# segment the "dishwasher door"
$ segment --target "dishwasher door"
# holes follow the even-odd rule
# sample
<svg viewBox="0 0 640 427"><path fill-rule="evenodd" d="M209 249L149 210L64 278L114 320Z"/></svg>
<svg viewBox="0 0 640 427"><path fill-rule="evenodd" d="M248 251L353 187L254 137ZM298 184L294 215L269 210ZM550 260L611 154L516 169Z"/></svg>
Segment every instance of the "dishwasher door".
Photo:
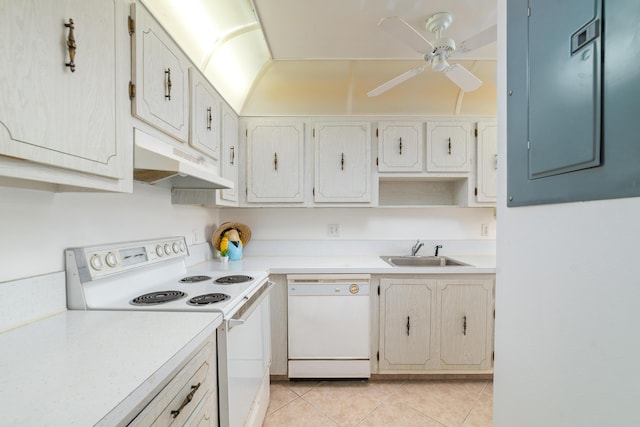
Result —
<svg viewBox="0 0 640 427"><path fill-rule="evenodd" d="M370 302L369 297L370 275L288 275L288 338L289 378L370 378Z"/></svg>

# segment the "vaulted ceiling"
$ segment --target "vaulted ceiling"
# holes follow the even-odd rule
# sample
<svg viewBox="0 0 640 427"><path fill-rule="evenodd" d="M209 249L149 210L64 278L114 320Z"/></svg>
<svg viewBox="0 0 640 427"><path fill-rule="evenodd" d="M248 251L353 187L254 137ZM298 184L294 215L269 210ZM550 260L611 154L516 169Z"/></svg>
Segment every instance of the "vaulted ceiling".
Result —
<svg viewBox="0 0 640 427"><path fill-rule="evenodd" d="M430 42L436 37L424 28L428 18L436 12L449 12L453 18L451 25L442 33L458 44L496 23L496 0L252 0L143 0L232 107L241 115L248 115L439 114L495 115L495 42L465 54L454 55L449 62L463 65L483 80L483 85L474 92L463 92L441 73L428 70L376 97L367 97L367 92L401 73L425 64L421 54L378 27L378 22L386 16L399 16Z"/></svg>

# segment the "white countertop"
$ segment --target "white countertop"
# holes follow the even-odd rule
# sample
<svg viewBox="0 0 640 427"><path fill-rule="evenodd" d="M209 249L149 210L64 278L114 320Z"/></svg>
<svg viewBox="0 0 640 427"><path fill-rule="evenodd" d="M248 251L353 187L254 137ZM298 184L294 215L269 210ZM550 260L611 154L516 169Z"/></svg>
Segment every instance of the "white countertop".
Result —
<svg viewBox="0 0 640 427"><path fill-rule="evenodd" d="M252 257L246 256L241 260L222 263L216 259L197 265L199 269L238 271L263 270L271 274L302 274L359 273L382 274L495 274L496 259L494 255L448 255L446 256L471 265L458 267L392 267L376 255L345 255L343 256L256 256Z"/></svg>
<svg viewBox="0 0 640 427"><path fill-rule="evenodd" d="M211 335L222 321L217 313L185 312L140 312L67 311L62 313L0 334L0 424L10 426L66 426L115 425L125 418L135 415L166 383L174 372L180 368L190 354Z"/></svg>

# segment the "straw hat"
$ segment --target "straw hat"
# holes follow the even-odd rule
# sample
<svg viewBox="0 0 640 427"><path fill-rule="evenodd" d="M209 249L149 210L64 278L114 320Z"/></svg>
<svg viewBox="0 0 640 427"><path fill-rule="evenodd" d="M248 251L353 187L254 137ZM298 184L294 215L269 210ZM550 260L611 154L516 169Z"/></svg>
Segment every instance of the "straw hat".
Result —
<svg viewBox="0 0 640 427"><path fill-rule="evenodd" d="M213 234L212 239L212 243L215 248L219 250L222 238L227 231L234 229L238 231L241 240L243 244L243 247L247 245L251 238L251 229L246 225L240 223L232 222L227 222L220 225L217 230Z"/></svg>

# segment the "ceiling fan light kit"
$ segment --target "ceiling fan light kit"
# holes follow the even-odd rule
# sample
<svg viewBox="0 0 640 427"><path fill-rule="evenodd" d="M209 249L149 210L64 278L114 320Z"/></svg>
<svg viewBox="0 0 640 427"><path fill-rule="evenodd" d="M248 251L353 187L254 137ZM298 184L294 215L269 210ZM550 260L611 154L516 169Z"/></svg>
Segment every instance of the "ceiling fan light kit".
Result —
<svg viewBox="0 0 640 427"><path fill-rule="evenodd" d="M381 19L378 24L379 28L411 48L424 55L425 66L410 70L386 82L366 94L371 97L378 95L417 75L430 65L433 72L441 72L464 92L469 92L477 89L482 85L482 81L460 64L449 65L447 59L458 52L468 52L493 42L496 40L496 26L491 27L460 43L460 49L456 51L456 43L452 38L442 37L442 32L451 26L454 17L448 12L441 12L433 15L426 20L425 27L427 31L434 34L434 41L430 42L422 36L419 32L400 17L394 16Z"/></svg>

